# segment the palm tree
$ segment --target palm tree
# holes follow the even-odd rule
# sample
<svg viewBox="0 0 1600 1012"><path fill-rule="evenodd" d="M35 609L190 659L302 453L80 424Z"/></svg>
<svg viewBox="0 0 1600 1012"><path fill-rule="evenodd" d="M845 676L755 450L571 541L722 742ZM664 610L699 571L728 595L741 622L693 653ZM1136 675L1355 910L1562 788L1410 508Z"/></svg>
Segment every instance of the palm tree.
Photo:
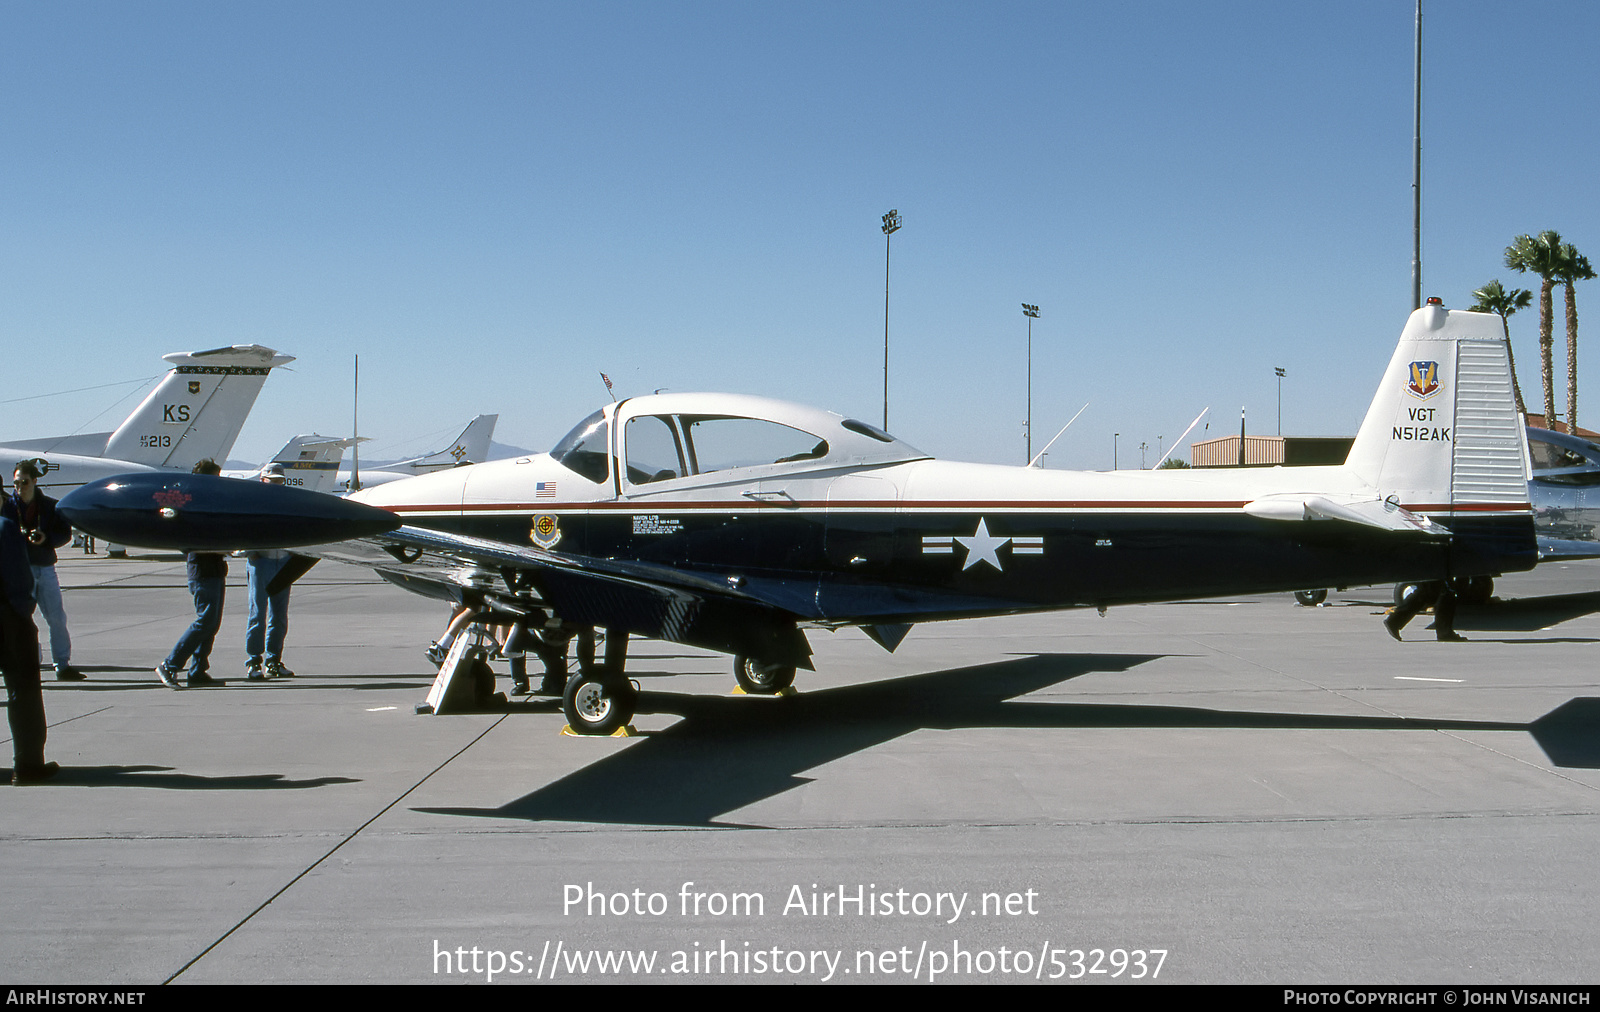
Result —
<svg viewBox="0 0 1600 1012"><path fill-rule="evenodd" d="M1494 313L1502 317L1503 329L1507 340L1508 362L1510 368L1516 405L1520 414L1526 415L1526 408L1517 378L1509 337L1508 317L1519 310L1529 306L1532 299L1531 291L1524 289L1506 290L1497 278L1472 293L1477 300L1468 311Z"/></svg>
<svg viewBox="0 0 1600 1012"><path fill-rule="evenodd" d="M1552 360L1552 292L1555 276L1561 262L1562 246L1559 234L1552 230L1547 230L1534 237L1525 234L1517 236L1505 250L1505 265L1510 269L1538 274L1542 280L1540 295L1540 337L1541 379L1543 387L1546 426L1556 429Z"/></svg>
<svg viewBox="0 0 1600 1012"><path fill-rule="evenodd" d="M1587 258L1580 255L1571 244L1562 244L1561 257L1554 278L1565 286L1565 299L1567 338L1568 432L1577 432L1577 316L1573 286L1575 281L1593 279L1596 275Z"/></svg>

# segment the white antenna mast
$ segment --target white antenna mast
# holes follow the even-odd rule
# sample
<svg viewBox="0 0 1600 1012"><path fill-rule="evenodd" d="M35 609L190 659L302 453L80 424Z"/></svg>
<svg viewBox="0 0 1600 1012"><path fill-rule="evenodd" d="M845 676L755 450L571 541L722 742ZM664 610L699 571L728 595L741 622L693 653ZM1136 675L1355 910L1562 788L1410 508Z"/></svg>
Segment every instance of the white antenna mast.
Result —
<svg viewBox="0 0 1600 1012"><path fill-rule="evenodd" d="M1156 466L1156 470L1160 468L1172 454L1192 430L1209 411L1209 405L1199 414L1183 433L1166 452Z"/></svg>
<svg viewBox="0 0 1600 1012"><path fill-rule="evenodd" d="M1039 462L1049 449L1081 414L1090 405L1087 401L1084 406L1078 411L1046 445L1028 464L1029 467L1039 467Z"/></svg>

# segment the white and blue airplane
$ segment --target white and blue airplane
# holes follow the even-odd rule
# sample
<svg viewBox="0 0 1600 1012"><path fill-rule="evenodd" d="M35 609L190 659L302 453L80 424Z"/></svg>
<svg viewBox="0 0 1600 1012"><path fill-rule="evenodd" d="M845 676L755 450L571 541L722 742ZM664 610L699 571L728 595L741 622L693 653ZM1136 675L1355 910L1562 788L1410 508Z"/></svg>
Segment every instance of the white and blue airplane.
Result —
<svg viewBox="0 0 1600 1012"><path fill-rule="evenodd" d="M463 604L546 660L547 679L565 675L567 640L578 638L578 671L564 682L563 707L570 726L584 733L609 734L632 718L639 692L623 673L630 634L732 653L737 680L747 692L778 693L812 662L805 629L855 626L890 650L919 622L1248 593L1497 575L1531 568L1536 561L1527 436L1513 399L1508 349L1499 317L1429 305L1410 316L1344 465L1248 469L1076 472L938 460L870 424L806 406L731 394L663 394L609 403L575 426L550 452L435 472L335 499L269 485L195 476L127 475L83 487L60 505L73 523L102 537L151 547L218 550L277 547L372 568L396 585ZM592 659L595 629L606 630L604 661Z"/></svg>

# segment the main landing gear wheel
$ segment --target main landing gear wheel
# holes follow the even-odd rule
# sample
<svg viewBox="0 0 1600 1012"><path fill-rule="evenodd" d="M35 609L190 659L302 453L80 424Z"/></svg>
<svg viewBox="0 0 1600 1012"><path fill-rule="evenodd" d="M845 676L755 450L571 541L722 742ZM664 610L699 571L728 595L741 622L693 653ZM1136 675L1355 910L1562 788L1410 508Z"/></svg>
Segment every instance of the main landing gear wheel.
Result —
<svg viewBox="0 0 1600 1012"><path fill-rule="evenodd" d="M581 673L569 679L562 698L563 712L571 729L577 733L591 735L610 735L627 724L633 718L636 701L636 693L631 683L625 680L605 681Z"/></svg>
<svg viewBox="0 0 1600 1012"><path fill-rule="evenodd" d="M1472 576L1470 577L1452 577L1449 582L1460 603L1474 605L1485 605L1492 599L1494 582L1491 576Z"/></svg>
<svg viewBox="0 0 1600 1012"><path fill-rule="evenodd" d="M773 695L792 685L796 674L795 665L764 664L748 656L740 655L735 658L734 671L737 682L745 693L757 695Z"/></svg>
<svg viewBox="0 0 1600 1012"><path fill-rule="evenodd" d="M1326 589L1296 591L1294 595L1295 599L1299 605L1307 607L1314 607L1323 603L1326 599L1328 593Z"/></svg>
<svg viewBox="0 0 1600 1012"><path fill-rule="evenodd" d="M1394 605L1399 607L1415 595L1424 595L1418 611L1432 606L1438 595L1440 587L1438 582L1418 582L1402 583L1395 585L1393 597Z"/></svg>

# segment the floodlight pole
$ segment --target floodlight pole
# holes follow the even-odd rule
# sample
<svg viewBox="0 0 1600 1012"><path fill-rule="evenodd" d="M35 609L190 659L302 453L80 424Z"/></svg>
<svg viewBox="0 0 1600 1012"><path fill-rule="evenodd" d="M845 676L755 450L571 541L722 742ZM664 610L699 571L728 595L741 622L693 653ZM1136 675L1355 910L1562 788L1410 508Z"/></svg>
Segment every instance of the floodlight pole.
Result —
<svg viewBox="0 0 1600 1012"><path fill-rule="evenodd" d="M888 432L889 351L890 263L890 236L901 227L901 220L897 210L893 210L882 216L882 228L886 242L885 289L884 359L883 374L883 430Z"/></svg>
<svg viewBox="0 0 1600 1012"><path fill-rule="evenodd" d="M356 439L358 435L359 360L358 353L354 358L353 390L352 405L352 439ZM359 442L351 444L353 453L351 476L348 482L348 487L347 491L353 493L361 490L359 470Z"/></svg>
<svg viewBox="0 0 1600 1012"><path fill-rule="evenodd" d="M1022 304L1023 312L1028 321L1027 360L1027 410L1025 430L1026 448L1025 462L1030 462L1034 459L1031 450L1031 325L1033 320L1039 318L1040 312L1038 305Z"/></svg>
<svg viewBox="0 0 1600 1012"><path fill-rule="evenodd" d="M1277 380L1278 394L1277 416L1278 428L1278 435L1282 437L1282 381L1286 375L1285 369L1281 367L1275 367L1275 375Z"/></svg>
<svg viewBox="0 0 1600 1012"><path fill-rule="evenodd" d="M1421 171L1421 155L1422 47L1422 0L1416 0L1415 34L1414 87L1413 197L1413 234L1412 295L1413 311L1422 307L1420 253L1421 231L1420 177Z"/></svg>

